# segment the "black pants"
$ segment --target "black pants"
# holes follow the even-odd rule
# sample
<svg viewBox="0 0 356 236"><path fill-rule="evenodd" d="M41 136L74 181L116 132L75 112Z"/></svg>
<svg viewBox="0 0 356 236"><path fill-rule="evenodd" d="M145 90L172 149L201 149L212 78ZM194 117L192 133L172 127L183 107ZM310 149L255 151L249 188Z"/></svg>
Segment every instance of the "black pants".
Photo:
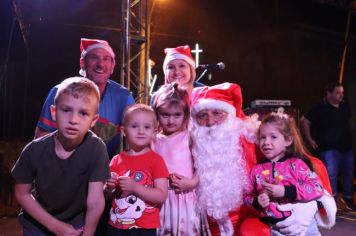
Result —
<svg viewBox="0 0 356 236"><path fill-rule="evenodd" d="M95 234L95 236L106 236L107 234L108 224L110 215L110 211L112 202L111 198L110 200L106 200L105 204L105 208L103 213L100 218L98 224Z"/></svg>
<svg viewBox="0 0 356 236"><path fill-rule="evenodd" d="M156 236L156 229L139 229L135 228L127 230L123 230L115 228L110 225L108 225L107 232L107 236Z"/></svg>

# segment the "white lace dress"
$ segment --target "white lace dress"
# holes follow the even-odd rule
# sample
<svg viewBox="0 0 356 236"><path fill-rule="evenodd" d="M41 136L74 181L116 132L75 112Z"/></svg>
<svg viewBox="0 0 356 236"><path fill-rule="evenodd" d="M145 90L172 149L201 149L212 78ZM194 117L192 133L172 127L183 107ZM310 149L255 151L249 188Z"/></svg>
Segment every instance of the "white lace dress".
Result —
<svg viewBox="0 0 356 236"><path fill-rule="evenodd" d="M197 200L196 191L194 190L184 193L175 193L174 189L169 189L167 199L160 212L161 226L157 235L192 236L209 235L208 224L205 214L198 213L197 204ZM157 137L156 141L153 146L154 150L163 157L168 168L170 174L177 173L192 179L193 173L193 162L189 146L189 135L187 131L183 131L173 136L167 136L160 134Z"/></svg>

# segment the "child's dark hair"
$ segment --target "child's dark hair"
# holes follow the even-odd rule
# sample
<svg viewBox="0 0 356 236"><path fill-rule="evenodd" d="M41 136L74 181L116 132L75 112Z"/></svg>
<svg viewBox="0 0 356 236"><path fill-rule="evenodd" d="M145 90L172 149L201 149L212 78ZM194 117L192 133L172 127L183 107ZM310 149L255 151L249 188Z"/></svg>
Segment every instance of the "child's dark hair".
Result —
<svg viewBox="0 0 356 236"><path fill-rule="evenodd" d="M122 122L123 126L127 125L129 119L132 114L133 113L138 111L140 112L144 112L152 115L153 122L155 129L157 126L157 119L155 111L149 106L145 104L132 104L125 109Z"/></svg>
<svg viewBox="0 0 356 236"><path fill-rule="evenodd" d="M311 156L307 150L304 145L299 131L296 124L295 120L290 116L284 113L280 112L276 113L272 112L263 117L258 134L260 136L260 130L263 125L270 124L275 125L277 128L286 139L292 139L291 145L286 148L285 156L290 157L297 157L303 160L313 172L314 170L312 163L308 156Z"/></svg>
<svg viewBox="0 0 356 236"><path fill-rule="evenodd" d="M163 85L160 89L155 92L153 101L152 106L156 113L157 117L160 109L162 106L166 106L170 107L173 106L181 106L183 109L184 115L184 119L183 128L186 129L187 127L189 116L190 118L189 96L188 92L184 89L180 88L177 83L173 83L175 84L167 84Z"/></svg>

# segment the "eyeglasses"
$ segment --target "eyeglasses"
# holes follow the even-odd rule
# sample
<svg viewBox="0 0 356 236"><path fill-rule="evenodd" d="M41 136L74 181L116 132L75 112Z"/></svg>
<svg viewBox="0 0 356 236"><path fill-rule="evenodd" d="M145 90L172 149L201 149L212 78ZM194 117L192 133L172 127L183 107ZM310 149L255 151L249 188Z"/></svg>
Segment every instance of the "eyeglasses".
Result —
<svg viewBox="0 0 356 236"><path fill-rule="evenodd" d="M228 113L222 110L214 109L216 110L210 110L206 109L208 110L203 110L197 113L195 117L199 125L204 125L207 123L214 123L215 125L218 124L222 123L226 118Z"/></svg>

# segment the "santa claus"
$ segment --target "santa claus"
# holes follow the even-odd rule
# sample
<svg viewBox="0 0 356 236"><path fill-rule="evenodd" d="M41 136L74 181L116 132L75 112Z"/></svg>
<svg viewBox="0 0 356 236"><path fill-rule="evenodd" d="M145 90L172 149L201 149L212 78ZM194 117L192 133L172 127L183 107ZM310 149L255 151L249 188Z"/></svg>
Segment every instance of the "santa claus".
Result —
<svg viewBox="0 0 356 236"><path fill-rule="evenodd" d="M236 84L230 83L225 83L214 86L194 88L191 98L191 113L192 117L189 128L192 136L192 152L194 157L195 167L200 180L198 188L199 205L201 209L207 213L210 219L210 227L212 235L270 235L270 228L259 220L255 210L242 204L248 185L248 176L252 167L257 161L255 150L256 133L259 123L255 117L246 117L242 110L242 96L240 87ZM314 201L307 203L288 204L279 207L283 211L291 211L292 215L285 220L277 224L281 232L287 235L299 235L304 233L315 214L319 224L327 228L333 226L335 222L336 206L333 198L327 192L320 200L319 204ZM324 184L324 188L330 192L330 186L325 168L320 161L313 159L313 163ZM318 207L325 209L316 214Z"/></svg>

